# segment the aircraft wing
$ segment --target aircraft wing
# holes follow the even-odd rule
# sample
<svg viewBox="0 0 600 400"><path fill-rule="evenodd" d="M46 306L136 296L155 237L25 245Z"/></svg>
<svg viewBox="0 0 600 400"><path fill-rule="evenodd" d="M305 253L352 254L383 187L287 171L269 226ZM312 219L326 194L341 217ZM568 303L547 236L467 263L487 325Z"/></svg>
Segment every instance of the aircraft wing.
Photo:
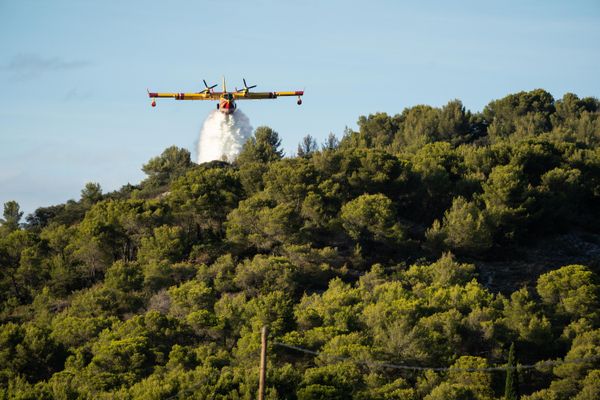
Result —
<svg viewBox="0 0 600 400"><path fill-rule="evenodd" d="M236 101L237 100L246 100L269 99L274 99L281 96L301 96L305 93L302 91L297 91L275 92L247 92L241 91L232 93Z"/></svg>
<svg viewBox="0 0 600 400"><path fill-rule="evenodd" d="M177 100L219 100L220 96L222 94L221 92L201 93L203 92L197 93L167 93L153 92L149 92L148 94L150 98L173 98Z"/></svg>

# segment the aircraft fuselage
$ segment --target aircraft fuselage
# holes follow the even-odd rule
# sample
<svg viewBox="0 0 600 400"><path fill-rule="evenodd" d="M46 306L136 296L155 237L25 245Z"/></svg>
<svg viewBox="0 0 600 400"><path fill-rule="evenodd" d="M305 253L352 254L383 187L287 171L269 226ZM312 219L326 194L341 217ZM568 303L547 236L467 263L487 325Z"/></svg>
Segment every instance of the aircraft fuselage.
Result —
<svg viewBox="0 0 600 400"><path fill-rule="evenodd" d="M220 97L217 109L224 114L228 115L233 113L236 109L237 107L233 97L230 93L223 93Z"/></svg>

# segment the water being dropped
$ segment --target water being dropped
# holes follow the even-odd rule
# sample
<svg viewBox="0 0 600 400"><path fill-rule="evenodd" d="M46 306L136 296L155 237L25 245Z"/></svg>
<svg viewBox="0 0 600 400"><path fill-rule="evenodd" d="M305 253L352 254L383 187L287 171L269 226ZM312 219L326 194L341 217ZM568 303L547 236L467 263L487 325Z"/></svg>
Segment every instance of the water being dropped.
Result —
<svg viewBox="0 0 600 400"><path fill-rule="evenodd" d="M241 110L237 109L233 114L225 115L217 110L213 110L204 122L200 134L198 144L198 163L208 162L214 160L223 160L232 161L239 153L244 143L252 135L252 128L248 118Z"/></svg>

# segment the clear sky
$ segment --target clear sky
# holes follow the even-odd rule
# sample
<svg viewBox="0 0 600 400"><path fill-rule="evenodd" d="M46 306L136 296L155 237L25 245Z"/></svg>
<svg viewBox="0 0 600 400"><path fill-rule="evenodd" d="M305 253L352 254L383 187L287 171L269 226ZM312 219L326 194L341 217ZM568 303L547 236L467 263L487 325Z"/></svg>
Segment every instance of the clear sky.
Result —
<svg viewBox="0 0 600 400"><path fill-rule="evenodd" d="M0 204L15 199L27 213L37 208L77 198L86 181L99 182L106 192L143 179L140 166L172 144L189 149L194 154L200 126L215 104L211 102L179 102L164 99L151 109L145 88L157 91L201 91L203 79L216 84L224 74L230 87L239 86L243 77L264 91L307 89L303 105L298 107L293 98L238 103L255 127L266 124L280 133L286 153L292 154L301 138L309 133L321 143L330 131L341 137L345 126L354 127L359 116L380 111L396 114L415 104L443 105L451 99L460 98L468 109L479 111L491 100L519 91L543 87L557 98L570 91L582 96L600 97L600 0L489 1L284 1L280 0L172 1L0 0Z"/></svg>

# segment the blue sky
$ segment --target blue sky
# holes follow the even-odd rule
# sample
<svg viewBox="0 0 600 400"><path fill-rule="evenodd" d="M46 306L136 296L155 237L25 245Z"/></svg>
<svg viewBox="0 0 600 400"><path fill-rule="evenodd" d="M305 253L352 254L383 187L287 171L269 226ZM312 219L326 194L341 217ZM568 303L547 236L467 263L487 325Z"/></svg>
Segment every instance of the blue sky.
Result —
<svg viewBox="0 0 600 400"><path fill-rule="evenodd" d="M259 90L294 90L307 88L303 106L297 107L294 99L239 103L254 127L267 124L280 133L286 153L292 154L301 138L309 133L321 142L331 131L341 137L345 126L354 127L359 116L380 111L395 114L416 103L440 106L457 97L470 110L479 111L491 100L517 91L544 88L558 98L568 91L583 96L600 96L600 1L574 1L366 1L150 1L0 0L0 185L0 203L16 199L25 211L77 198L86 181L99 182L106 192L143 179L140 166L172 144L189 149L195 155L195 144L203 120L215 105L211 102L181 102L162 100L155 109L150 107L145 88L157 91L199 91L204 79L216 84L224 74L232 87L240 84L243 76Z"/></svg>

